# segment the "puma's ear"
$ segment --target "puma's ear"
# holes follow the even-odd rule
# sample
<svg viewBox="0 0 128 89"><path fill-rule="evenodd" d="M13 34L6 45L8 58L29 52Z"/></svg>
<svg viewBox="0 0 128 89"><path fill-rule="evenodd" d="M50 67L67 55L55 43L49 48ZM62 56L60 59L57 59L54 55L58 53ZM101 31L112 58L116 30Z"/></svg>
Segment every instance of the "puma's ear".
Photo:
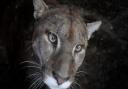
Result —
<svg viewBox="0 0 128 89"><path fill-rule="evenodd" d="M102 23L102 21L94 21L96 22L88 23L87 22L87 27L88 37L88 41L90 39L92 34L97 30L98 30Z"/></svg>
<svg viewBox="0 0 128 89"><path fill-rule="evenodd" d="M36 19L41 17L44 13L44 12L48 10L48 7L43 0L33 0L34 10L34 18Z"/></svg>

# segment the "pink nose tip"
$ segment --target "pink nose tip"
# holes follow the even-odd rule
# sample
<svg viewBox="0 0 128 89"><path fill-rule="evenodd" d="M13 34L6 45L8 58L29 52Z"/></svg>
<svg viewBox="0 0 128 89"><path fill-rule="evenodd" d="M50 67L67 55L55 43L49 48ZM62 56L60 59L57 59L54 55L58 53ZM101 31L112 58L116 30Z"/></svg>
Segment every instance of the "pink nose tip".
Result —
<svg viewBox="0 0 128 89"><path fill-rule="evenodd" d="M59 85L63 84L63 83L69 79L70 78L63 78L57 74L58 73L53 72L53 76L56 80L58 84Z"/></svg>
<svg viewBox="0 0 128 89"><path fill-rule="evenodd" d="M65 81L65 79L59 78L60 77L56 78L58 85L60 85L64 83Z"/></svg>

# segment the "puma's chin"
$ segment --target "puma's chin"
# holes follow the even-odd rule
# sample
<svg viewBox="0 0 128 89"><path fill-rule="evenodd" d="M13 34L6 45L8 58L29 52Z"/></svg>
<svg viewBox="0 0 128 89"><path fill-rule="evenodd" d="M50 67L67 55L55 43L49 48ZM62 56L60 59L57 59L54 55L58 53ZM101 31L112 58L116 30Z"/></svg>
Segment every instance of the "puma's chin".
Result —
<svg viewBox="0 0 128 89"><path fill-rule="evenodd" d="M54 77L50 76L47 75L44 81L47 86L51 89L65 89L69 88L72 82L71 81L67 81L63 83L60 85L57 84L57 82Z"/></svg>

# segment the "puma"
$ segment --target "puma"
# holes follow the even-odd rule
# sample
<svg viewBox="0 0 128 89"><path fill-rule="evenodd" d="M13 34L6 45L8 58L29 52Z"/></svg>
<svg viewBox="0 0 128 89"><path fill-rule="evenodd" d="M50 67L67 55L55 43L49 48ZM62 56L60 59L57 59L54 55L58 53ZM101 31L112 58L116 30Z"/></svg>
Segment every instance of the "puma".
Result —
<svg viewBox="0 0 128 89"><path fill-rule="evenodd" d="M34 29L32 38L31 39L32 57L33 58L27 58L27 57L22 60L19 57L19 65L21 65L23 69L25 69L26 74L27 74L24 80L28 80L29 82L27 89L41 89L45 83L50 89L65 89L69 88L74 81L74 77L82 63L85 57L88 41L91 37L92 34L97 30L98 30L102 22L101 21L97 21L90 23L85 23L82 17L75 9L64 6L57 8L50 8L50 10L46 4L45 4L43 0L33 0L34 10L34 16L35 20L33 28Z"/></svg>

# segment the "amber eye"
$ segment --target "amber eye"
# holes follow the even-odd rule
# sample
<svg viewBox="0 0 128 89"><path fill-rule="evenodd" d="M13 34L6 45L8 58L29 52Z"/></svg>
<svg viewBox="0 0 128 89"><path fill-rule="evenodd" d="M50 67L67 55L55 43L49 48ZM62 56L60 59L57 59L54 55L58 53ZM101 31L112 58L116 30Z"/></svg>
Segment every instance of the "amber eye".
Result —
<svg viewBox="0 0 128 89"><path fill-rule="evenodd" d="M53 33L49 32L48 34L48 38L49 40L53 45L57 45L57 36Z"/></svg>
<svg viewBox="0 0 128 89"><path fill-rule="evenodd" d="M76 46L75 51L76 52L80 52L82 49L82 44L81 46L80 44Z"/></svg>

